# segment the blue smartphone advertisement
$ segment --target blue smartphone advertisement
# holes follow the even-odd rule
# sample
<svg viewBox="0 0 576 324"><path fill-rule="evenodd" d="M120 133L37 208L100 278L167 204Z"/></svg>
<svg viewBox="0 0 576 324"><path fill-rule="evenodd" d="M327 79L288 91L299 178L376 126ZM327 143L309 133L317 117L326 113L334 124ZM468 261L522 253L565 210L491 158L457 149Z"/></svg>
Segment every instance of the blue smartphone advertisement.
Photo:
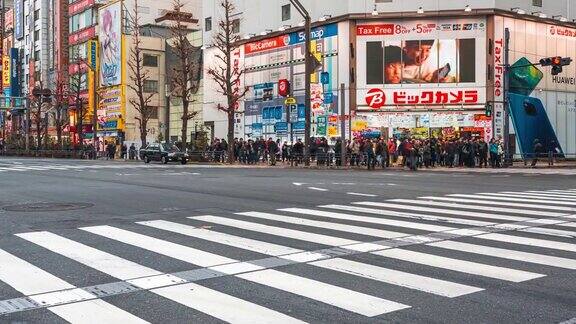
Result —
<svg viewBox="0 0 576 324"><path fill-rule="evenodd" d="M543 145L545 152L553 152L559 157L563 157L563 152L561 148L556 134L551 124L546 111L540 99L520 94L509 93L510 105L510 112L513 123L522 154L529 157L534 155L534 146L536 139Z"/></svg>

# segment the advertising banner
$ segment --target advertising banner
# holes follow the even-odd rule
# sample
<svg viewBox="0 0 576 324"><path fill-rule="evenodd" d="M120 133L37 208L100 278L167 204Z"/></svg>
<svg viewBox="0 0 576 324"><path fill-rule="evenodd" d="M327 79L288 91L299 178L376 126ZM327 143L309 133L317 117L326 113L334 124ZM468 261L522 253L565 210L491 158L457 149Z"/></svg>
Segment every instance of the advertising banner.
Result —
<svg viewBox="0 0 576 324"><path fill-rule="evenodd" d="M24 36L24 0L14 0L14 32L14 36L17 40L21 40Z"/></svg>
<svg viewBox="0 0 576 324"><path fill-rule="evenodd" d="M19 80L19 73L18 69L21 65L19 55L19 50L16 48L10 48L10 80L11 96L21 96L21 86Z"/></svg>
<svg viewBox="0 0 576 324"><path fill-rule="evenodd" d="M11 70L10 65L11 59L10 61L10 56L6 55L2 56L2 87L4 88L8 88L10 87L11 75L10 76Z"/></svg>
<svg viewBox="0 0 576 324"><path fill-rule="evenodd" d="M356 28L358 53L364 53L358 57L358 100L360 109L393 109L398 106L409 106L425 108L432 107L456 106L477 108L486 102L486 74L485 70L486 36L486 23L485 18L474 18L410 20L360 23Z"/></svg>
<svg viewBox="0 0 576 324"><path fill-rule="evenodd" d="M287 46L299 44L304 42L306 38L304 32L296 32L285 35L283 35L251 43L245 44L245 54L247 55L260 52L276 49ZM312 29L311 36L311 40L317 40L329 37L336 36L338 33L338 29L337 24L331 24L329 25L317 27Z"/></svg>
<svg viewBox="0 0 576 324"><path fill-rule="evenodd" d="M563 72L552 76L551 67L532 66L526 63L536 63L543 58L557 56L575 58L576 48L576 29L527 20L496 16L494 24L495 29L494 42L494 93L495 101L503 100L503 85L501 80L504 72L499 65L503 63L504 45L503 40L506 27L510 32L510 63L512 67L509 74L510 80L510 103L511 131L516 134L518 153L530 156L533 152L536 139L543 145L546 151L570 155L576 154L576 104L576 63L563 67ZM504 123L503 106L495 104L495 134L499 135L499 125ZM502 116L497 115L501 110Z"/></svg>
<svg viewBox="0 0 576 324"><path fill-rule="evenodd" d="M90 40L88 43L88 53L87 62L91 68L88 69L88 91L89 95L88 106L89 108L87 113L87 117L91 119L93 115L96 94L95 91L95 87L97 80L97 76L95 71L98 71L98 41L94 40Z"/></svg>
<svg viewBox="0 0 576 324"><path fill-rule="evenodd" d="M99 130L103 130L116 129L118 125L118 122L122 117L123 98L122 87L120 86L116 86L114 87L110 87L100 91L99 104L97 114L98 118Z"/></svg>
<svg viewBox="0 0 576 324"><path fill-rule="evenodd" d="M99 19L100 61L100 86L105 87L120 85L122 81L122 31L121 27L122 21L122 4L120 1L99 9Z"/></svg>

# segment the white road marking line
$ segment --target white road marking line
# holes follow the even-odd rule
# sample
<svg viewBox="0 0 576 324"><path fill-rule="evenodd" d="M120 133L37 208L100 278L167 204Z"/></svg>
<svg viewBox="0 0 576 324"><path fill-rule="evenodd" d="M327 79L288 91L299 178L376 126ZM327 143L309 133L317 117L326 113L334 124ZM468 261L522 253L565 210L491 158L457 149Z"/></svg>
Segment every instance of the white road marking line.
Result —
<svg viewBox="0 0 576 324"><path fill-rule="evenodd" d="M557 195L538 194L532 193L527 193L504 192L500 192L502 193L498 193L498 195L506 196L523 197L535 199L553 200L564 201L576 201L576 197L564 197Z"/></svg>
<svg viewBox="0 0 576 324"><path fill-rule="evenodd" d="M371 252L373 254L436 267L487 277L514 282L521 282L545 276L535 273L465 261L405 250L395 249L390 250ZM301 258L306 252L301 250L269 243L226 234L223 236L219 233L186 225L164 221L153 221L149 222L138 222L141 224L182 234L209 240L215 242L252 251L266 255L270 255L299 262L309 262L315 260L328 258L326 256L311 255L311 260ZM360 276L393 284L431 292L431 289L421 289L417 280L413 277L409 280L399 280L387 277L392 273L381 267L374 268L375 274L365 273L359 269L352 270L343 266L332 268L333 263L321 261L308 263L312 265L322 266L328 269L337 271L346 270L345 272L353 275ZM436 291L441 295L446 295L450 292ZM341 260L339 257L332 260ZM198 233L202 233L199 237Z"/></svg>
<svg viewBox="0 0 576 324"><path fill-rule="evenodd" d="M576 196L576 191L564 190L549 190L545 191L530 191L528 192L541 193L557 193L562 195L575 196Z"/></svg>
<svg viewBox="0 0 576 324"><path fill-rule="evenodd" d="M313 233L273 226L250 222L227 218L214 216L197 216L193 217L187 217L191 219L203 221L247 230L292 238L331 246L338 246L355 244L359 242L353 240Z"/></svg>
<svg viewBox="0 0 576 324"><path fill-rule="evenodd" d="M302 252L302 250L292 248L270 243L255 240L251 239L218 232L183 224L160 220L139 222L137 224L143 225L180 234L222 244L232 246L251 251L275 256Z"/></svg>
<svg viewBox="0 0 576 324"><path fill-rule="evenodd" d="M574 193L557 192L549 191L527 191L526 194L542 196L558 197L563 198L576 198L576 194Z"/></svg>
<svg viewBox="0 0 576 324"><path fill-rule="evenodd" d="M449 233L467 236L474 236L481 239L494 239L494 237L498 237L504 242L514 242L520 244L524 244L528 245L539 244L546 247L558 249L568 249L568 251L576 250L576 245L569 244L565 243L559 244L555 241L538 240L525 237L521 237L501 234L494 234L480 235L488 232L465 229L460 229L448 227L444 227L441 231ZM560 234L564 235L568 234L572 234L572 232L550 229L530 228L532 225L522 225L516 226L508 224L501 224L493 226L521 232L529 232L541 234L558 236ZM331 217L325 212L316 213L314 210L286 209L282 209L282 211L304 213L319 216L324 216ZM336 214L336 218L352 220L359 216L350 215ZM368 217L369 219L362 220L379 224L386 220L378 218L373 218ZM416 228L409 223L407 224L401 224L403 227ZM562 221L554 221L558 223Z"/></svg>
<svg viewBox="0 0 576 324"><path fill-rule="evenodd" d="M42 305L59 305L47 309L69 322L74 323L147 323L147 322L119 308L99 299L94 295L86 291L79 289L65 281L3 250L0 250L0 280Z"/></svg>
<svg viewBox="0 0 576 324"><path fill-rule="evenodd" d="M571 212L576 211L576 208L567 207L559 206L553 206L530 204L509 202L495 201L490 201L475 199L467 199L452 197L444 197L425 196L418 199L456 202L465 203L471 206L476 205L490 205L499 206L522 207L532 209L554 210L559 211L564 211Z"/></svg>
<svg viewBox="0 0 576 324"><path fill-rule="evenodd" d="M238 275L238 277L272 287L298 295L320 301L327 304L359 314L370 317L376 316L404 309L411 307L410 306L357 292L328 284L322 282L285 273L274 270L266 270Z"/></svg>
<svg viewBox="0 0 576 324"><path fill-rule="evenodd" d="M155 270L135 263L85 245L65 238L49 232L36 232L16 234L20 237L52 251L119 279L127 281L144 289L148 289L152 292L179 303L198 310L219 319L230 322L251 324L257 322L273 323L284 322L299 322L299 321L283 314L223 293L192 283L171 286L157 289L170 281L165 274ZM144 283L151 278L158 278L152 282Z"/></svg>
<svg viewBox="0 0 576 324"><path fill-rule="evenodd" d="M496 223L483 221L439 216L429 216L418 214L397 212L363 207L340 205L325 205L318 207L347 211L386 216L398 217L412 219L434 221L443 223L462 224L473 226L488 226ZM365 222L376 222L379 224L418 229L432 232L449 230L455 228L444 226L420 223L402 221L385 219L384 218L357 216L349 214L344 214L352 216L351 220L362 221L363 218Z"/></svg>
<svg viewBox="0 0 576 324"><path fill-rule="evenodd" d="M572 252L576 252L576 245L557 241L553 241L538 239L517 236L511 235L507 235L495 233L488 234L484 234L476 237L479 238L502 242L518 244L551 249L567 251Z"/></svg>
<svg viewBox="0 0 576 324"><path fill-rule="evenodd" d="M385 257L392 258L438 268L446 269L454 271L512 282L521 282L543 277L546 275L531 272L473 262L445 257L403 249L390 249L371 253L373 254Z"/></svg>
<svg viewBox="0 0 576 324"><path fill-rule="evenodd" d="M285 216L276 214L257 212L246 212L242 213L236 213L239 215L248 216L257 218L270 220L294 224L333 230L354 233L369 236L384 238L396 238L410 235L411 234L390 231L377 229L331 222L318 221L302 218Z"/></svg>
<svg viewBox="0 0 576 324"><path fill-rule="evenodd" d="M308 187L308 189L317 191L326 192L330 190L322 188L314 187Z"/></svg>
<svg viewBox="0 0 576 324"><path fill-rule="evenodd" d="M352 204L358 205L378 207L405 210L428 212L460 216L466 216L480 218L501 220L512 221L523 221L530 220L531 218L516 216L511 216L487 213L473 212L456 210L448 209L436 208L417 206L413 206L401 204L382 203L374 202L356 202Z"/></svg>
<svg viewBox="0 0 576 324"><path fill-rule="evenodd" d="M179 260L229 274L239 274L238 277L257 282L261 284L278 288L277 282L286 277L284 273L273 270L263 270L264 268L251 264L232 259L222 257L218 255L201 251L177 244L124 230L108 227L110 226L99 226L81 229L151 251ZM305 285L313 281L299 276L289 275L291 279L291 285L299 286L298 292L303 296L313 298L319 301L327 303L331 305L342 305L344 309L373 317L371 308L365 308L366 303L374 302L385 305L391 302L384 300L380 300L374 297L353 292L346 289L324 284L320 284L325 288L337 294L344 294L354 296L359 299L352 301L344 302L336 300L333 296L326 296L320 297L314 291L313 287L304 288ZM228 264L215 266L211 266L214 262L223 261L218 258L224 259ZM254 276L251 274L245 276L238 273L253 272L259 280L253 280ZM283 290L294 293L294 289L281 289ZM267 279L263 280L259 274L263 274Z"/></svg>
<svg viewBox="0 0 576 324"><path fill-rule="evenodd" d="M253 303L250 303L241 299L192 283L178 286L171 286L153 290L154 293L164 297L178 302L188 307L196 309L202 312L230 323L240 323L244 324L263 323L268 323L272 324L281 323L304 323L304 322L275 311Z"/></svg>
<svg viewBox="0 0 576 324"><path fill-rule="evenodd" d="M332 270L383 282L446 297L452 298L481 291L484 289L475 287L418 275L384 268L368 264L353 261L339 258L340 259L329 259L314 262L310 264Z"/></svg>
<svg viewBox="0 0 576 324"><path fill-rule="evenodd" d="M576 260L539 254L518 251L472 244L450 241L441 241L443 242L428 243L428 245L441 248L477 254L525 262L532 263L554 267L576 270Z"/></svg>
<svg viewBox="0 0 576 324"><path fill-rule="evenodd" d="M490 206L477 206L465 204L447 203L425 200L399 199L393 199L388 201L399 203L424 205L431 206L448 207L458 209L467 209L487 211L501 212L506 213L513 213L529 215L540 216L547 216L556 217L566 215L566 213L562 213L541 211L534 211L523 209L505 208Z"/></svg>
<svg viewBox="0 0 576 324"><path fill-rule="evenodd" d="M567 206L576 206L576 203L558 201L544 200L538 200L521 198L509 197L492 196L476 194L451 194L447 196L454 197L469 198L478 199L504 201L520 202L524 202L544 204L558 205Z"/></svg>
<svg viewBox="0 0 576 324"><path fill-rule="evenodd" d="M208 267L237 262L236 260L228 258L211 253L174 243L114 227L110 226L95 226L93 227L85 227L80 229L94 234L102 236L164 255L168 254L177 259L203 267Z"/></svg>
<svg viewBox="0 0 576 324"><path fill-rule="evenodd" d="M346 194L354 196L372 197L376 197L379 195L371 194L361 193L351 192L347 192Z"/></svg>

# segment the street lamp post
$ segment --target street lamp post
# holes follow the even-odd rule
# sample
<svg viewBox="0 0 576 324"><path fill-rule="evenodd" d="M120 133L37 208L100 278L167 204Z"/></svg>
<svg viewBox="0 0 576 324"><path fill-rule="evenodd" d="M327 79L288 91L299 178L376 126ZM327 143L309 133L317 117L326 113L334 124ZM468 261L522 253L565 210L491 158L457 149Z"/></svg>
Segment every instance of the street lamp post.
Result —
<svg viewBox="0 0 576 324"><path fill-rule="evenodd" d="M310 107L311 97L311 81L312 67L311 44L310 40L311 34L311 18L308 12L299 0L290 0L291 4L295 7L305 20L305 54L305 138L304 157L306 166L310 166L310 155L311 119L311 111Z"/></svg>

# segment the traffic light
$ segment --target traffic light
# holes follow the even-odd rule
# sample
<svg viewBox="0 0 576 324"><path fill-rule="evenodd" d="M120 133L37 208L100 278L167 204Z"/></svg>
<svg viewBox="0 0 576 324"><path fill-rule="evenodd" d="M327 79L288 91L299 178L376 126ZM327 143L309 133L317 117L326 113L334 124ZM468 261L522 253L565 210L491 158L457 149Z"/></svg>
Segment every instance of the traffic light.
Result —
<svg viewBox="0 0 576 324"><path fill-rule="evenodd" d="M485 108L485 116L487 117L491 117L492 115L493 108L491 103L486 103Z"/></svg>
<svg viewBox="0 0 576 324"><path fill-rule="evenodd" d="M543 66L552 66L551 74L553 75L557 75L563 71L563 66L566 66L571 64L572 60L570 57L565 57L555 56L557 57L552 57L544 58L540 60L540 65Z"/></svg>

